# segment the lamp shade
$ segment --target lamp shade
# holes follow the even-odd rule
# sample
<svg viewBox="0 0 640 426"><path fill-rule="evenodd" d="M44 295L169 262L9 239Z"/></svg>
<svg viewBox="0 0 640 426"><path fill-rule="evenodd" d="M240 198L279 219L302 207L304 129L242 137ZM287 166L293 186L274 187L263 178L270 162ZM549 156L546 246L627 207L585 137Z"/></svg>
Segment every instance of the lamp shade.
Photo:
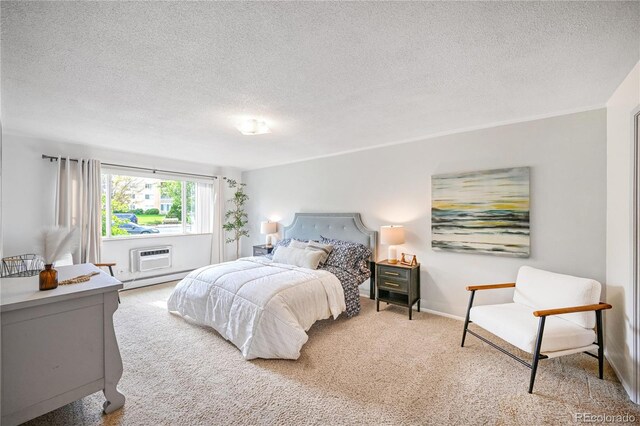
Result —
<svg viewBox="0 0 640 426"><path fill-rule="evenodd" d="M274 222L263 221L262 223L261 221L260 233L263 234L273 234L277 232L277 224L278 223Z"/></svg>
<svg viewBox="0 0 640 426"><path fill-rule="evenodd" d="M405 243L405 231L403 226L397 225L390 225L388 226L382 226L380 234L381 240L381 244L390 245L397 245Z"/></svg>

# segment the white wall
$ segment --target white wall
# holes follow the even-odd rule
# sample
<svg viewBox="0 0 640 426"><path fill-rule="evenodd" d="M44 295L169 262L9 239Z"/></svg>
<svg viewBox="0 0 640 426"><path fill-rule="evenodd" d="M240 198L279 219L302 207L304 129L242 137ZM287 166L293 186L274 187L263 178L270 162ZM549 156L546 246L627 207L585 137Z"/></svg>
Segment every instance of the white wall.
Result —
<svg viewBox="0 0 640 426"><path fill-rule="evenodd" d="M606 140L605 110L592 111L440 137L422 141L246 172L242 174L250 196L248 207L253 244L262 243L264 237L259 234L259 222L268 218L278 218L280 225L289 225L295 212L360 212L367 227L378 230L382 224L403 224L407 229L407 242L400 250L416 254L421 263L423 307L458 316L464 315L468 298L465 286L472 283L512 282L520 265L527 264L559 272L591 277L603 282L605 277ZM430 176L434 174L510 167L531 166L531 259L520 259L432 251L430 245ZM478 294L478 303L508 301L512 294L509 289ZM387 246L379 248L379 258L385 258ZM247 243L243 254L248 255L250 248Z"/></svg>
<svg viewBox="0 0 640 426"><path fill-rule="evenodd" d="M56 166L41 158L42 154L89 158L95 158L105 162L202 174L223 175L238 179L241 175L238 170L222 168L200 163L187 163L150 155L139 155L80 145L50 141L15 135L5 134L2 147L2 216L3 252L7 255L35 252L39 246L40 233L43 228L53 224ZM212 235L188 235L186 236L158 237L137 239L109 240L103 241L102 258L104 262L113 261L117 262L116 275L120 280L137 280L153 275L157 275L158 271L134 274L129 273L129 249L134 248L168 244L174 247L173 267L161 273L169 273L193 269L210 263ZM230 259L235 253L235 248L230 246L225 251L225 259Z"/></svg>
<svg viewBox="0 0 640 426"><path fill-rule="evenodd" d="M149 276L170 274L193 270L205 265L210 264L212 240L212 234L202 234L200 235L193 235L140 238L111 239L103 241L102 258L105 262L116 262L117 266L114 271L119 279L123 281L131 281L127 287L131 287L136 281ZM164 246L165 245L172 245L172 268L142 273L130 273L130 249Z"/></svg>
<svg viewBox="0 0 640 426"><path fill-rule="evenodd" d="M634 334L638 333L634 328L634 289L633 276L632 232L633 196L632 190L633 172L633 116L640 106L640 62L635 67L615 92L607 103L607 253L606 257L607 275L607 301L615 307L606 313L606 350L608 359L617 372L620 379L633 400L638 403L640 398L635 377L638 360L634 358Z"/></svg>

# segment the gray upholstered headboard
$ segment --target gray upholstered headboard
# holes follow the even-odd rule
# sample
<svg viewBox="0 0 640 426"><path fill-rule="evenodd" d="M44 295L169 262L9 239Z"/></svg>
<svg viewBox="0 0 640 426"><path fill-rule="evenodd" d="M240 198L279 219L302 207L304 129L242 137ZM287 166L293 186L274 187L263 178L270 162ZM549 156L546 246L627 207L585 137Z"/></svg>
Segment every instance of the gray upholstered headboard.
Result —
<svg viewBox="0 0 640 426"><path fill-rule="evenodd" d="M284 228L283 237L310 240L319 240L321 236L328 238L338 239L360 243L368 247L372 250L372 261L376 261L377 237L377 231L366 228L362 222L361 217L359 213L296 213L292 223Z"/></svg>

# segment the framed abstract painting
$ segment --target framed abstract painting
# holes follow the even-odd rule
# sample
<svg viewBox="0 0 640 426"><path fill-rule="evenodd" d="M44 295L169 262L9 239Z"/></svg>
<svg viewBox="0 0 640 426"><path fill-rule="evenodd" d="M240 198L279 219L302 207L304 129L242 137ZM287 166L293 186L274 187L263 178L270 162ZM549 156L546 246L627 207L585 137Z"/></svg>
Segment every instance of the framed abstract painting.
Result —
<svg viewBox="0 0 640 426"><path fill-rule="evenodd" d="M528 167L513 168L437 175L432 176L432 247L436 250L443 250L464 253L489 254L514 257L530 257L530 223L529 188L530 171Z"/></svg>

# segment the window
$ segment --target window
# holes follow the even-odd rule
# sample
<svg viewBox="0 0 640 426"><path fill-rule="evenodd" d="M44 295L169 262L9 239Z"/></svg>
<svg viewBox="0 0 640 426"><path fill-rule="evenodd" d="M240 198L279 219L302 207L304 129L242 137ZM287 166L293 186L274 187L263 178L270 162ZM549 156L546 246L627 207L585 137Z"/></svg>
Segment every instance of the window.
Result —
<svg viewBox="0 0 640 426"><path fill-rule="evenodd" d="M182 180L173 180L105 173L102 176L102 237L115 238L127 236L174 235L193 233L210 233L212 229L212 221L209 216L214 213L210 202L213 198L213 184ZM106 216L111 218L110 225L107 221Z"/></svg>

